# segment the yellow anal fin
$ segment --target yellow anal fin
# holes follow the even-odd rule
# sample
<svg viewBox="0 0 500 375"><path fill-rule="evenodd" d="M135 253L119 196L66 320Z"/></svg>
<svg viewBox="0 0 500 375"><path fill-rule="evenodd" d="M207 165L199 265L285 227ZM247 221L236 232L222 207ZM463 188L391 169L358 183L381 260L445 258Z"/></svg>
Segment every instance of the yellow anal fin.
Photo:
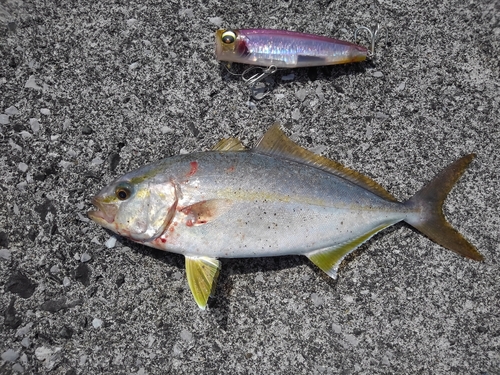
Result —
<svg viewBox="0 0 500 375"><path fill-rule="evenodd" d="M378 232L391 224L383 224L354 239L330 248L317 250L306 255L312 262L332 278L336 280L338 269L343 259L350 253Z"/></svg>
<svg viewBox="0 0 500 375"><path fill-rule="evenodd" d="M254 150L264 154L277 156L305 164L313 166L343 178L360 186L389 201L398 201L389 192L376 182L367 176L348 168L337 162L316 154L302 147L295 143L285 135L281 129L279 124L276 123L267 131L259 141Z"/></svg>
<svg viewBox="0 0 500 375"><path fill-rule="evenodd" d="M204 256L185 256L186 270L188 283L194 298L199 307L204 310L207 305L208 299L213 293L215 289L217 279L221 265L217 259Z"/></svg>
<svg viewBox="0 0 500 375"><path fill-rule="evenodd" d="M225 138L220 140L217 144L213 146L212 151L217 151L221 152L228 151L242 151L246 150L246 148L239 139L230 137L232 138Z"/></svg>

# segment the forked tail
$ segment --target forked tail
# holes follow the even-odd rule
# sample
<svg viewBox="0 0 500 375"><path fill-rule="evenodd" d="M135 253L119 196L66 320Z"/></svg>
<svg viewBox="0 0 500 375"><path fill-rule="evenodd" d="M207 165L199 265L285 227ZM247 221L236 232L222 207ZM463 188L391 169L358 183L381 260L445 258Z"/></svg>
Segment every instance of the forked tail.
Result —
<svg viewBox="0 0 500 375"><path fill-rule="evenodd" d="M470 259L481 261L483 257L472 244L471 244L455 229L447 222L442 210L443 204L448 194L456 182L464 172L476 155L470 154L459 159L448 166L443 170L427 185L419 191L410 199L404 204L419 212L407 219L406 222L440 245Z"/></svg>

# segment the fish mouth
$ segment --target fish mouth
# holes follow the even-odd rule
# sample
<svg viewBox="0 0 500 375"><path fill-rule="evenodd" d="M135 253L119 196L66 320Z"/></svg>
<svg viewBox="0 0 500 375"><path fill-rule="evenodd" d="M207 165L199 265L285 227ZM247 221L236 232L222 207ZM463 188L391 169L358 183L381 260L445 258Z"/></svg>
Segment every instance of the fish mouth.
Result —
<svg viewBox="0 0 500 375"><path fill-rule="evenodd" d="M97 223L105 226L113 223L115 218L117 209L114 205L105 204L101 201L100 201L98 197L93 197L91 201L93 205L97 208L97 210L89 211L87 212L87 216L92 220Z"/></svg>

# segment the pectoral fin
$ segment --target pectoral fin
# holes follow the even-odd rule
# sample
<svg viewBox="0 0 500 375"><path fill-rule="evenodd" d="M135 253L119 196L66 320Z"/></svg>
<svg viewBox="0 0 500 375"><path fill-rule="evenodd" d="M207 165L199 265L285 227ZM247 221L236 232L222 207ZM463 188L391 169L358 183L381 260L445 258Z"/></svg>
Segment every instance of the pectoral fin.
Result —
<svg viewBox="0 0 500 375"><path fill-rule="evenodd" d="M195 300L199 307L204 310L206 308L208 299L212 294L215 289L216 283L220 268L220 263L217 259L204 256L185 256L186 270L188 283Z"/></svg>
<svg viewBox="0 0 500 375"><path fill-rule="evenodd" d="M325 249L317 250L306 255L312 262L332 278L336 280L338 269L343 259L350 253L378 232L391 224L383 224L367 232L356 238L333 247Z"/></svg>
<svg viewBox="0 0 500 375"><path fill-rule="evenodd" d="M195 203L189 206L183 208L182 211L187 216L186 221L187 225L190 226L201 225L206 224L215 219L227 211L232 205L232 201L225 199L212 199Z"/></svg>

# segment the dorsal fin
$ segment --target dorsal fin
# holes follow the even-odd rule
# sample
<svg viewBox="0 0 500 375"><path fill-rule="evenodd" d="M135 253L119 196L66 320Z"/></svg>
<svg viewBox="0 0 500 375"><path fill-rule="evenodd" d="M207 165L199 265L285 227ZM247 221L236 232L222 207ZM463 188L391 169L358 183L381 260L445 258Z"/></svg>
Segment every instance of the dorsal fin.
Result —
<svg viewBox="0 0 500 375"><path fill-rule="evenodd" d="M232 138L224 138L220 140L217 144L212 147L212 151L217 151L221 152L228 151L242 151L246 150L245 146L243 145L239 139L231 137Z"/></svg>
<svg viewBox="0 0 500 375"><path fill-rule="evenodd" d="M254 149L254 151L268 155L277 156L305 164L310 165L338 176L358 185L389 201L398 201L389 192L376 182L367 176L346 167L339 163L322 156L316 154L296 144L285 135L281 129L279 124L275 123L263 136L259 141Z"/></svg>

